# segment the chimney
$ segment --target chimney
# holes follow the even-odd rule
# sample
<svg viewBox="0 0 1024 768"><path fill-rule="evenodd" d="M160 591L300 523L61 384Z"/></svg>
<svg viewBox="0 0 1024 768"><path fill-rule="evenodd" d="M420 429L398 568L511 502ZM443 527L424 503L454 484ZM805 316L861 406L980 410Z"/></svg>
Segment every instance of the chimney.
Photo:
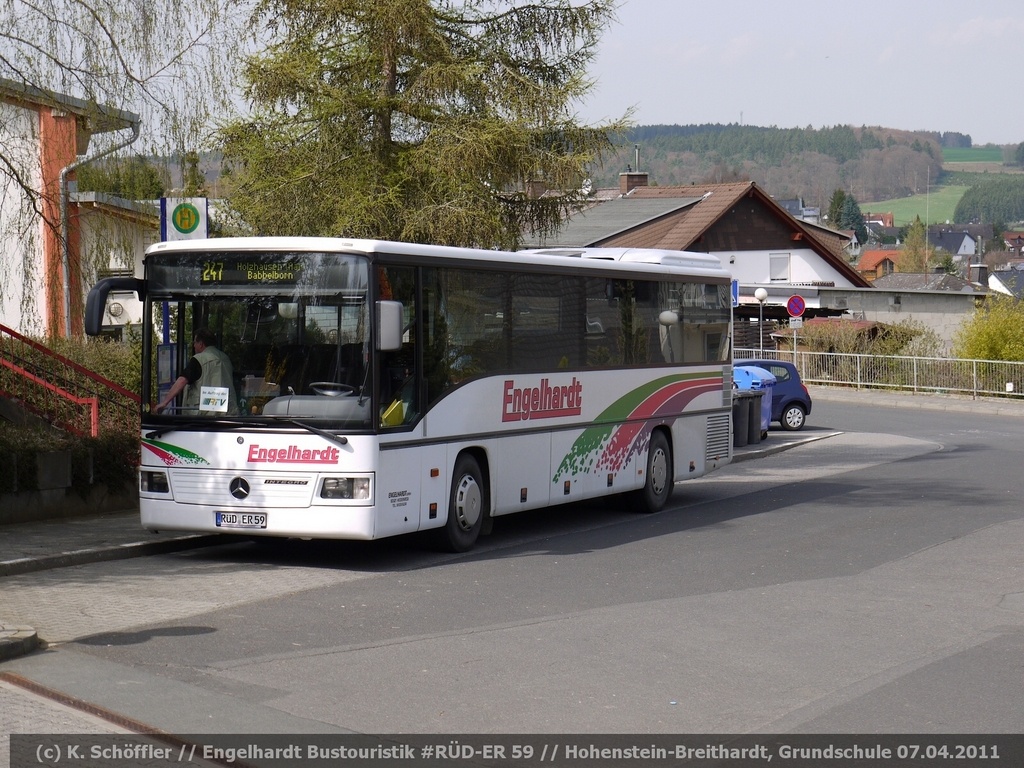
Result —
<svg viewBox="0 0 1024 768"><path fill-rule="evenodd" d="M648 176L647 172L630 171L619 174L619 183L620 195L625 196L638 187L644 187L648 186Z"/></svg>
<svg viewBox="0 0 1024 768"><path fill-rule="evenodd" d="M980 263L969 265L969 278L970 282L983 285L987 285L987 265Z"/></svg>

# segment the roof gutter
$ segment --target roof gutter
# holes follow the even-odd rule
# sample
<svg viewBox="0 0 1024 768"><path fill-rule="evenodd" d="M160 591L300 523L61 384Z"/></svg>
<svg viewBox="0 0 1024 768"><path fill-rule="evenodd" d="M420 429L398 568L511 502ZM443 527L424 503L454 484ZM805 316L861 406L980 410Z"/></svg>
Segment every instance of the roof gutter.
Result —
<svg viewBox="0 0 1024 768"><path fill-rule="evenodd" d="M140 136L141 119L136 119L131 121L129 126L132 131L132 136L125 141L93 155L86 156L65 167L60 171L59 180L60 230L62 250L62 272L64 293L65 317L65 337L71 338L70 264L68 193L67 177L79 167L113 153L134 143Z"/></svg>

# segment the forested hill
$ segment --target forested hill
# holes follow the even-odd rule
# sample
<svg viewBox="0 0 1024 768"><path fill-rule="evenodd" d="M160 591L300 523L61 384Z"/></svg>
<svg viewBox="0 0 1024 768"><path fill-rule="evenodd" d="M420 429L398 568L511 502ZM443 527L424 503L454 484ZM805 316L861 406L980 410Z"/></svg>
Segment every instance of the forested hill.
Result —
<svg viewBox="0 0 1024 768"><path fill-rule="evenodd" d="M814 152L828 156L841 163L860 157L865 150L880 149L906 144L918 151L932 153L946 145L941 134L918 134L882 129L861 128L857 130L845 125L818 129L810 128L781 128L738 125L705 124L688 126L660 125L636 127L627 139L632 143L669 148L679 151L715 153L726 159L759 159L779 166L795 154ZM970 137L963 137L969 147Z"/></svg>
<svg viewBox="0 0 1024 768"><path fill-rule="evenodd" d="M655 125L634 127L624 139L620 148L593 177L594 187L617 187L619 173L630 169L648 172L651 184L668 185L745 180L754 180L777 198L803 197L806 204L825 207L833 191L840 187L861 200L886 199L917 193L938 180L942 165L942 147L971 147L971 137L963 134L900 130L880 127L775 128L733 124L710 124L702 125Z"/></svg>

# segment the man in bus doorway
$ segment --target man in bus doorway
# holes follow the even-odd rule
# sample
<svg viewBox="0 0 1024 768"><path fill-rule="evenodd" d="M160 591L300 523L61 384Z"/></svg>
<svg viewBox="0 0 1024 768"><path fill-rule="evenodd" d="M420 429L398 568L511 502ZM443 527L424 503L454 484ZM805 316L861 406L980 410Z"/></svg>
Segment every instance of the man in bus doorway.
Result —
<svg viewBox="0 0 1024 768"><path fill-rule="evenodd" d="M182 375L177 378L162 401L154 409L157 414L167 408L184 389L185 394L181 414L221 415L234 415L238 414L237 397L233 383L233 367L229 357L216 346L216 336L207 328L199 328L194 335L194 355L189 361Z"/></svg>

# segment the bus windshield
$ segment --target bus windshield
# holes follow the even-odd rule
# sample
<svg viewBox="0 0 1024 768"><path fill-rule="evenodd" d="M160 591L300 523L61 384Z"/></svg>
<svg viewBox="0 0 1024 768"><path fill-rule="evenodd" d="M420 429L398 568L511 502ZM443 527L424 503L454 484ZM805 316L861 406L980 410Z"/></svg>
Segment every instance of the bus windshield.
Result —
<svg viewBox="0 0 1024 768"><path fill-rule="evenodd" d="M323 428L370 429L372 385L370 359L371 319L367 260L363 257L326 253L263 252L173 252L151 254L146 263L149 297L153 303L156 337L168 340L158 344L144 377L155 391L153 414L179 421L211 418L255 420L296 419L318 422Z"/></svg>

